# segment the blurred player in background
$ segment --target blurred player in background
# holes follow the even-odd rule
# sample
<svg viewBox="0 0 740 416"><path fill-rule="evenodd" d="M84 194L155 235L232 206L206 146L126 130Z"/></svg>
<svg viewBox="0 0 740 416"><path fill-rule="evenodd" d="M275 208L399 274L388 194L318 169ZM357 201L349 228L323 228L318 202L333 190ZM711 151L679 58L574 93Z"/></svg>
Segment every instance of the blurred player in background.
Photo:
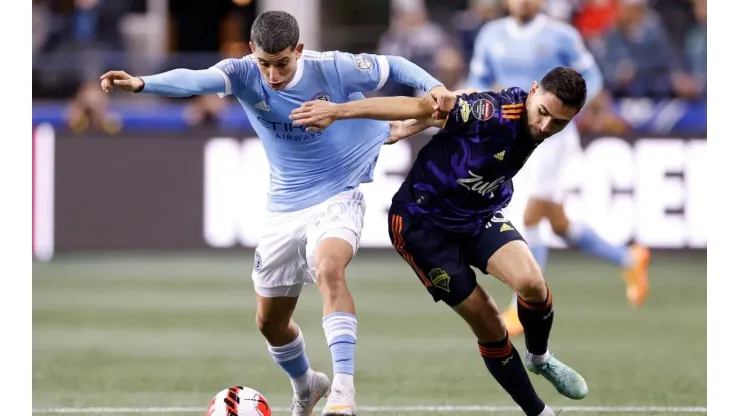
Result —
<svg viewBox="0 0 740 416"><path fill-rule="evenodd" d="M602 74L576 29L565 23L554 20L540 13L543 0L508 0L510 16L486 24L481 30L476 40L469 78L470 87L480 90L497 89L530 84L558 65L571 67L582 73L588 86L587 103L601 92L603 84ZM649 250L641 245L616 246L604 240L585 224L569 220L563 207L564 191L562 186L563 172L569 156L580 150L580 139L576 125L572 123L560 133L547 140L529 162L526 171L532 179L532 189L524 213L525 236L535 258L542 269L546 266L548 248L539 230L540 221L547 219L554 232L568 243L621 267L626 287L626 296L632 306L641 306L649 291L647 270L649 261ZM504 315L510 335L515 336L523 331L516 312L516 293L513 302Z"/></svg>
<svg viewBox="0 0 740 416"><path fill-rule="evenodd" d="M323 325L333 362L334 377L323 415L355 415L354 358L358 322L352 297L346 285L345 268L356 253L363 225L365 205L359 185L371 181L381 146L389 136L389 123L357 119L315 133L293 125L289 113L306 101L321 100L343 103L364 98L361 92L379 89L390 79L427 92L449 110L456 99L442 84L420 68L403 58L391 56L308 51L299 41L299 28L294 17L282 11L268 11L257 17L251 29L251 54L240 59L227 59L206 70L177 69L152 76L134 77L122 71L111 71L102 76L102 87L107 93L114 89L175 97L217 93L222 96L233 94L238 99L264 146L270 167L270 188L264 233L259 240L255 255L253 278L257 301L257 325L267 341L270 354L289 376L294 390L293 416L308 416L321 397L328 394L330 386L326 375L310 368L301 331L292 318L303 285L316 282L324 303Z"/></svg>
<svg viewBox="0 0 740 416"><path fill-rule="evenodd" d="M394 126L391 142L413 135L431 126L441 127L440 131L421 149L411 170L394 198L389 213L389 234L396 250L412 268L435 301L442 300L464 319L478 339L479 351L489 372L528 416L551 416L556 414L539 397L532 386L518 352L511 343L500 314L492 298L477 282L473 267L498 278L518 293L518 315L524 328L526 350L525 363L529 370L546 378L563 395L572 399L583 399L588 393L587 383L579 373L554 358L548 350L548 341L554 318L553 297L533 256L520 234L504 216L502 210L511 200L513 193L512 179L535 150L552 135L564 129L584 105L587 93L586 82L574 69L559 67L547 73L539 84L535 81L528 92L516 87L497 92L471 92L460 95L454 107L445 120L429 119L436 111L428 101L407 97L372 98L339 105L315 101L305 104L290 115L296 124L308 126L313 130L326 127L336 120L358 118L385 120L410 119Z"/></svg>

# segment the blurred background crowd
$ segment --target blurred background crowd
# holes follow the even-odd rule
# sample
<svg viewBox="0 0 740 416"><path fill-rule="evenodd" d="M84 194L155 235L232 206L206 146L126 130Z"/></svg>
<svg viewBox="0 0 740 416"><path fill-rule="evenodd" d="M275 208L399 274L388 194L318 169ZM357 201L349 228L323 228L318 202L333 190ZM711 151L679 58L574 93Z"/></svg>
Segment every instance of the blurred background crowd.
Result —
<svg viewBox="0 0 740 416"><path fill-rule="evenodd" d="M123 69L138 76L180 67L205 68L226 57L240 57L248 54L249 29L255 16L266 7L257 0L212 0L208 2L161 0L33 0L33 79L34 121L50 121L80 131L94 129L114 133L126 125L126 117L135 118L136 114L125 112L128 98L122 94L106 95L99 88L98 77L108 69ZM706 119L706 0L543 0L543 12L577 27L604 74L606 90L578 118L580 130L619 133L632 129L659 105L683 112L680 116L703 111ZM464 87L475 38L484 23L507 16L506 0L376 0L357 3L339 0L311 0L308 7L317 7L316 28L308 28L308 49L389 54L406 57L443 81L450 89ZM179 107L173 112L189 126L210 125L231 114L233 103L213 95L168 103ZM412 95L420 93L390 82L378 93L390 95ZM136 100L164 100L137 96ZM661 123L651 123L652 129L661 128Z"/></svg>

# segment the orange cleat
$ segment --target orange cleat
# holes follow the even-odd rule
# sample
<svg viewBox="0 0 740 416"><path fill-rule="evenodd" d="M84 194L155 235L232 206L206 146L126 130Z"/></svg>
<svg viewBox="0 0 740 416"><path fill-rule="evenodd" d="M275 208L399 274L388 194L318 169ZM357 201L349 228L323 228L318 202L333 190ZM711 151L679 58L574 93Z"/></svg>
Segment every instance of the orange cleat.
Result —
<svg viewBox="0 0 740 416"><path fill-rule="evenodd" d="M513 338L523 333L523 327L519 321L517 307L515 306L510 306L503 314L503 319L510 338Z"/></svg>
<svg viewBox="0 0 740 416"><path fill-rule="evenodd" d="M638 307L642 305L649 293L648 272L648 268L650 260L650 252L648 248L635 244L629 248L633 261L633 267L623 269L623 276L626 286L626 297L631 306Z"/></svg>

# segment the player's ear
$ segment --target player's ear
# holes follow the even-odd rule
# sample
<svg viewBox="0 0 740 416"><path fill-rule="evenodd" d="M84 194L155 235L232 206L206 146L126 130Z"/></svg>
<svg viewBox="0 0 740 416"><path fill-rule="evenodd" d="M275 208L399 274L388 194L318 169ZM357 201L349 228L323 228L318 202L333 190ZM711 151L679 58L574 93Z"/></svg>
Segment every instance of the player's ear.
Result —
<svg viewBox="0 0 740 416"><path fill-rule="evenodd" d="M250 49L252 54L255 54L256 52L256 48L252 41L249 41L249 47Z"/></svg>
<svg viewBox="0 0 740 416"><path fill-rule="evenodd" d="M530 95L533 95L538 90L539 86L538 82L534 80L532 86L530 90Z"/></svg>
<svg viewBox="0 0 740 416"><path fill-rule="evenodd" d="M299 59L302 54L304 48L304 44L300 43L298 43L295 48L294 50L297 55L297 59L298 57Z"/></svg>

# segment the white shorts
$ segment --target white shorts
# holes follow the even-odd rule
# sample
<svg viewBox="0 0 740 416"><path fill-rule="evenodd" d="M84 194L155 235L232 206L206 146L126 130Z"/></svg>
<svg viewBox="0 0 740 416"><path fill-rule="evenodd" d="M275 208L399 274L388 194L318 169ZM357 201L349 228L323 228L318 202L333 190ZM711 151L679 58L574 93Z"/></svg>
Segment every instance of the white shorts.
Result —
<svg viewBox="0 0 740 416"><path fill-rule="evenodd" d="M559 203L563 202L567 189L565 177L566 167L572 156L580 150L580 137L576 127L571 125L561 132L545 140L534 152L521 171L522 176L526 176L529 183L528 190L528 197Z"/></svg>
<svg viewBox="0 0 740 416"><path fill-rule="evenodd" d="M260 225L264 228L256 249L252 277L257 294L264 297L298 297L304 284L315 283L315 249L324 238L333 237L343 239L351 245L356 255L363 226L366 206L362 192L358 189L352 189L338 194L320 204L294 212L268 212Z"/></svg>

